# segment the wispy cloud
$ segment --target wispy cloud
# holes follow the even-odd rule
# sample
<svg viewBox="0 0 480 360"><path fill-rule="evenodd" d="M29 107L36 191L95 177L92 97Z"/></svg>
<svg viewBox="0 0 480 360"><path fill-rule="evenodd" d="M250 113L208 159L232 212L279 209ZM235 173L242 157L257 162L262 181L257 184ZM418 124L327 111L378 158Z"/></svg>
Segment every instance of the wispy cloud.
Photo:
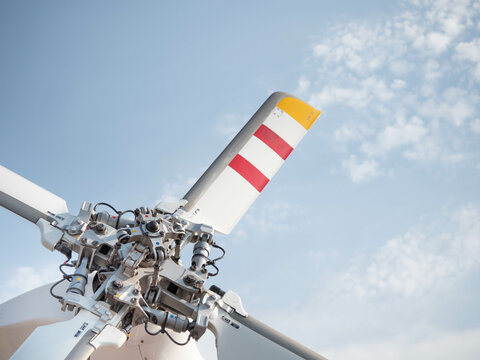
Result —
<svg viewBox="0 0 480 360"><path fill-rule="evenodd" d="M158 204L160 202L172 202L180 200L193 185L197 179L193 177L186 177L181 175L177 175L176 180L169 182L164 182L162 185L162 189L159 196L154 205Z"/></svg>
<svg viewBox="0 0 480 360"><path fill-rule="evenodd" d="M342 165L349 173L351 180L356 183L368 181L376 177L380 174L377 161L369 159L359 162L355 156L351 154L350 158L343 161Z"/></svg>
<svg viewBox="0 0 480 360"><path fill-rule="evenodd" d="M5 280L1 287L2 291L0 297L0 303L45 284L61 279L61 275L58 269L58 264L52 264L54 263L45 265L40 268L35 268L27 266L18 267L12 270L7 280Z"/></svg>
<svg viewBox="0 0 480 360"><path fill-rule="evenodd" d="M353 292L359 296L372 296L380 294L394 294L408 297L419 296L438 286L450 286L452 282L457 281L467 274L480 268L480 211L472 205L467 205L456 211L446 216L451 219L453 229L451 232L433 233L420 229L413 229L402 235L389 240L370 257L370 263L363 267L357 264L343 276L339 282L342 286L342 291Z"/></svg>
<svg viewBox="0 0 480 360"><path fill-rule="evenodd" d="M411 144L418 144L424 137L428 131L424 125L422 120L414 116L409 122L401 118L397 120L395 124L386 126L381 132L376 135L375 142L371 143L366 142L362 145L362 149L367 155L374 156L382 156L389 153L393 149Z"/></svg>
<svg viewBox="0 0 480 360"><path fill-rule="evenodd" d="M457 307L466 302L471 304L474 291L465 290L465 286L471 287L480 269L480 210L470 203L452 211L444 211L440 217L434 214L423 217L419 224L402 234L386 241L375 249L364 250L351 257L349 266L324 274L316 272L312 280L319 287L316 295L290 304L291 313L285 309L271 310L269 321L278 328L301 336L302 341L309 343L321 354L333 359L394 359L411 358L418 359L446 359L454 354L463 359L477 359L480 347L476 339L480 331L475 321L460 326L457 321L455 327L452 322L460 313L455 313ZM325 254L312 252L309 257L325 264ZM326 255L338 261L345 254L334 252ZM457 354L454 349L462 349Z"/></svg>
<svg viewBox="0 0 480 360"><path fill-rule="evenodd" d="M354 182L371 179L379 174L384 163L392 153L409 161L459 163L467 158L478 157L478 149L470 145L478 135L479 101L478 82L480 78L480 37L478 31L477 20L480 13L480 3L469 0L441 1L413 0L403 2L403 9L397 16L373 21L357 21L334 27L312 44L311 61L313 67L310 76L303 75L299 81L298 90L308 93L312 104L324 110L325 117L341 109L343 115L331 137L343 150L348 149L342 165ZM359 162L353 156L366 158Z"/></svg>
<svg viewBox="0 0 480 360"><path fill-rule="evenodd" d="M453 357L458 359L467 360L476 360L480 351L480 343L478 340L480 336L480 329L474 329L465 331L451 332L443 332L439 334L433 334L429 337L420 341L414 340L407 334L403 335L391 340L366 342L352 344L346 347L325 350L322 354L329 358L339 360L347 359L370 360L376 359L387 360L420 359L449 360Z"/></svg>
<svg viewBox="0 0 480 360"><path fill-rule="evenodd" d="M249 239L258 239L259 236L263 236L266 234L277 234L284 231L293 229L296 225L291 223L291 213L295 211L289 203L282 201L263 202L257 200L247 212L229 237L229 241L235 243L243 243Z"/></svg>

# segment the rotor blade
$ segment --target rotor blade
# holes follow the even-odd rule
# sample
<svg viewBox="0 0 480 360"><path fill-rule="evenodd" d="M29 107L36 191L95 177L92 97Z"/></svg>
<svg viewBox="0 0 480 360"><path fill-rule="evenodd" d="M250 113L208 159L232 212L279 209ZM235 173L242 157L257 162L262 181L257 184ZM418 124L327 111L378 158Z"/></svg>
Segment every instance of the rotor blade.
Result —
<svg viewBox="0 0 480 360"><path fill-rule="evenodd" d="M213 226L218 231L228 235L243 215L248 209L321 113L293 96L280 92L272 94L188 192L184 197L188 202L184 208L186 212L182 216L188 220Z"/></svg>
<svg viewBox="0 0 480 360"><path fill-rule="evenodd" d="M273 329L264 324L250 315L244 317L234 312L230 314L219 307L217 315L210 315L209 328L214 334L216 338L217 354L219 360L263 359L290 360L300 359L319 360L327 360L324 357Z"/></svg>
<svg viewBox="0 0 480 360"><path fill-rule="evenodd" d="M15 360L34 359L32 358L42 359L61 360L65 359L74 360L87 360L97 348L104 346L120 347L126 340L126 335L121 331L109 325L105 326L98 332L99 317L85 310L81 310L75 317L67 321L57 323L36 328L33 332L17 350L11 359Z"/></svg>
<svg viewBox="0 0 480 360"><path fill-rule="evenodd" d="M55 195L15 173L0 165L0 205L34 223L35 223L41 218L50 221L53 219L52 214L66 213L68 210L65 200Z"/></svg>
<svg viewBox="0 0 480 360"><path fill-rule="evenodd" d="M36 327L48 324L67 320L74 315L70 312L63 312L57 299L53 298L49 291L52 284L47 284L27 292L5 302L0 305L0 359L9 359L21 344L33 332ZM57 291L65 291L67 286L68 282L64 282L57 285Z"/></svg>

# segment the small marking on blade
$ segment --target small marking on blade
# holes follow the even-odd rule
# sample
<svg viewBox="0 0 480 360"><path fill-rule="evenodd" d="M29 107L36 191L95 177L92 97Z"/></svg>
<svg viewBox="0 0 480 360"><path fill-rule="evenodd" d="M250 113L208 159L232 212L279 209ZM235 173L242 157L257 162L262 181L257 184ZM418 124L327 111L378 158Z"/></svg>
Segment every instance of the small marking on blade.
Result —
<svg viewBox="0 0 480 360"><path fill-rule="evenodd" d="M232 321L228 318L224 316L221 317L223 321L236 329L238 329L241 327L238 324Z"/></svg>
<svg viewBox="0 0 480 360"><path fill-rule="evenodd" d="M85 321L81 326L79 330L75 333L74 337L79 337L87 327L88 325L87 321L86 323Z"/></svg>

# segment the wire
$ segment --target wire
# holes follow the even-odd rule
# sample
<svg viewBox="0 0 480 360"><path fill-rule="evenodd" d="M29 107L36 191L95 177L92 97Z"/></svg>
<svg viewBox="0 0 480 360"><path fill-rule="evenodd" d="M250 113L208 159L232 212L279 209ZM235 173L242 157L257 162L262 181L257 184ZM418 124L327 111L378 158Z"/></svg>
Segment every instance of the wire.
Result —
<svg viewBox="0 0 480 360"><path fill-rule="evenodd" d="M51 286L49 290L51 295L55 298L61 300L63 299L63 297L56 295L53 293L53 289L62 282L65 281L65 278L62 278L62 279L58 281Z"/></svg>
<svg viewBox="0 0 480 360"><path fill-rule="evenodd" d="M66 280L70 282L71 282L72 279L74 274L67 274L63 269L63 267L74 267L74 265L66 262L62 263L59 267L59 269L63 276L62 279L56 282L50 287L49 291L52 296L57 299L61 300L64 298L60 296L53 293L53 289L62 282Z"/></svg>
<svg viewBox="0 0 480 360"><path fill-rule="evenodd" d="M113 206L107 203L103 202L101 202L97 203L94 207L94 211L96 210L97 206L104 205L102 206L106 206L108 207L116 213L117 215L121 213L120 212L116 210Z"/></svg>
<svg viewBox="0 0 480 360"><path fill-rule="evenodd" d="M169 339L177 345L182 346L183 346L187 345L191 338L191 335L188 336L187 340L183 343L177 342L165 329L165 333L169 338Z"/></svg>
<svg viewBox="0 0 480 360"><path fill-rule="evenodd" d="M210 261L214 262L218 261L222 259L223 259L224 255L225 257L226 252L224 248L214 243L213 242L212 247L213 247L221 250L223 254L219 257Z"/></svg>
<svg viewBox="0 0 480 360"><path fill-rule="evenodd" d="M145 329L146 333L152 336L154 336L158 335L164 331L161 327L157 332L150 332L148 329L148 320L146 320L145 323Z"/></svg>
<svg viewBox="0 0 480 360"><path fill-rule="evenodd" d="M68 280L70 282L73 277L73 274L67 274L62 268L65 266L70 267L74 267L74 264L64 263L59 266L60 273L61 272L63 275L63 279Z"/></svg>
<svg viewBox="0 0 480 360"><path fill-rule="evenodd" d="M219 272L219 268L215 265L215 262L220 260L224 257L226 253L225 249L218 245L214 243L213 242L212 247L222 250L222 255L212 260L209 259L206 264L206 266L210 266L209 265L213 266L216 270L216 272L214 273L207 272L209 277L217 276Z"/></svg>
<svg viewBox="0 0 480 360"><path fill-rule="evenodd" d="M103 202L98 202L94 207L94 211L96 211L96 208L101 205L108 207L116 213L117 217L115 228L119 228L118 227L120 223L121 216L127 213L131 213L135 215L135 212L132 210L119 211L117 210L111 205L107 203Z"/></svg>
<svg viewBox="0 0 480 360"><path fill-rule="evenodd" d="M155 336L161 334L159 333L165 334L168 336L171 341L177 345L182 346L187 345L191 338L191 335L188 336L187 340L183 343L178 342L169 334L165 328L166 321L168 317L168 312L166 317L164 321L161 326L160 330L156 332L150 332L148 329L148 320L145 321L145 329L146 333L152 336Z"/></svg>
<svg viewBox="0 0 480 360"><path fill-rule="evenodd" d="M211 277L217 276L219 272L219 268L217 267L213 261L210 261L209 263L208 261L206 265L210 265L214 267L217 270L215 271L217 272L213 273L208 272L208 276Z"/></svg>

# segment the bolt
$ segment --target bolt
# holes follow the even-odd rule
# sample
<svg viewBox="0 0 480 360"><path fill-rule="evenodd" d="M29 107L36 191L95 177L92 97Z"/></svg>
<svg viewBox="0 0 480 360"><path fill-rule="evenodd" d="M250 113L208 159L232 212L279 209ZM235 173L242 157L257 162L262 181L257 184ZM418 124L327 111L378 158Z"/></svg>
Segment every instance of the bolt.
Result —
<svg viewBox="0 0 480 360"><path fill-rule="evenodd" d="M97 247L99 245L99 241L95 240L92 242L92 246Z"/></svg>
<svg viewBox="0 0 480 360"><path fill-rule="evenodd" d="M100 233L104 234L105 233L107 229L105 225L101 223L98 223L96 226L96 230Z"/></svg>
<svg viewBox="0 0 480 360"><path fill-rule="evenodd" d="M120 281L114 280L112 284L114 286L112 287L118 288L122 288L123 286L123 285Z"/></svg>
<svg viewBox="0 0 480 360"><path fill-rule="evenodd" d="M138 301L137 300L136 298L131 298L131 300L130 300L132 304L134 304Z"/></svg>
<svg viewBox="0 0 480 360"><path fill-rule="evenodd" d="M135 295L138 295L139 294L139 290L135 288L133 291L134 296Z"/></svg>
<svg viewBox="0 0 480 360"><path fill-rule="evenodd" d="M195 282L195 278L191 275L186 275L188 276L185 276L183 280L184 280L185 283L189 285L194 283Z"/></svg>
<svg viewBox="0 0 480 360"><path fill-rule="evenodd" d="M157 221L153 220L149 222L148 222L146 226L146 229L150 232L154 233L159 231L160 227L159 223Z"/></svg>
<svg viewBox="0 0 480 360"><path fill-rule="evenodd" d="M80 242L85 245L85 243L86 245L88 241L87 238L81 238Z"/></svg>

